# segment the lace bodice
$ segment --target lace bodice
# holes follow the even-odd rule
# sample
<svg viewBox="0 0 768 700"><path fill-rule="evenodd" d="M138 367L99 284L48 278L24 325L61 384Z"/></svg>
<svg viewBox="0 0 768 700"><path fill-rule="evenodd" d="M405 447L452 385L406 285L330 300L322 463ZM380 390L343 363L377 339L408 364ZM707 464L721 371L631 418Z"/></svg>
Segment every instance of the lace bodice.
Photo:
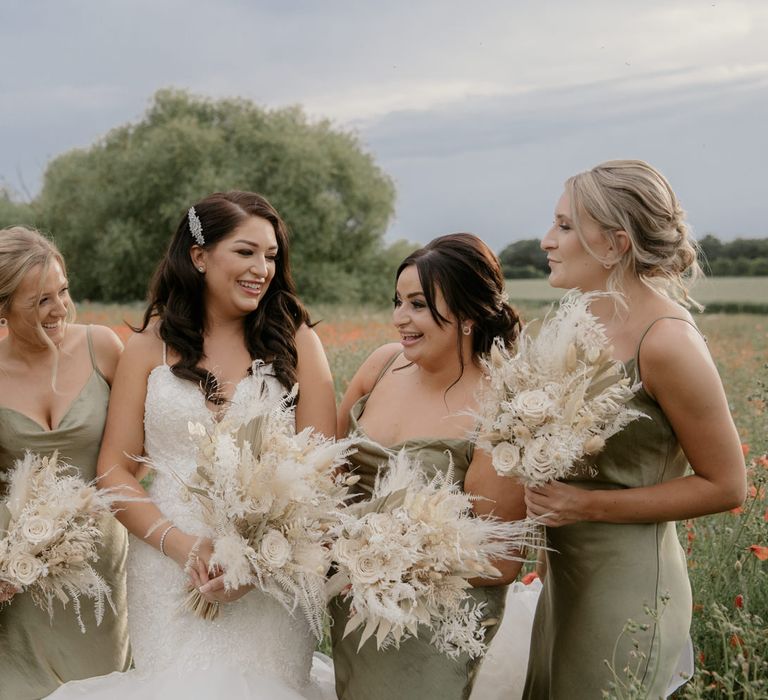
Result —
<svg viewBox="0 0 768 700"><path fill-rule="evenodd" d="M295 688L308 682L314 641L300 612L292 616L276 601L256 590L250 592L238 601L221 606L219 616L212 622L204 621L178 609L186 590L186 576L176 564L137 537L131 537L128 565L129 619L131 639L137 670L154 671L174 665L190 669L205 668L214 658L218 664L225 659L234 666L249 666L279 676ZM168 520L184 531L200 535L207 534L195 514L198 506L179 482L186 480L195 468L194 447L188 433L189 420L212 427L215 416L206 405L202 391L192 382L176 377L166 364L154 368L148 378L144 420L146 457L160 467L147 491ZM225 409L227 415L234 418L254 401L259 401L263 387L270 393L283 391L279 382L269 374L269 366L260 366L237 384L230 404Z"/></svg>
<svg viewBox="0 0 768 700"><path fill-rule="evenodd" d="M154 475L149 493L165 516L177 526L192 534L203 535L207 534L199 522L197 502L190 498L180 481L187 481L195 469L195 448L188 432L188 422L195 422L211 428L218 417L207 407L203 393L193 382L176 377L165 363L154 368L148 378L144 420L146 456L150 464L163 468ZM268 396L283 394L283 388L270 373L270 365L254 365L253 372L242 379L236 386L230 402L223 410L223 416L237 420L251 404L262 401L262 392L266 391Z"/></svg>

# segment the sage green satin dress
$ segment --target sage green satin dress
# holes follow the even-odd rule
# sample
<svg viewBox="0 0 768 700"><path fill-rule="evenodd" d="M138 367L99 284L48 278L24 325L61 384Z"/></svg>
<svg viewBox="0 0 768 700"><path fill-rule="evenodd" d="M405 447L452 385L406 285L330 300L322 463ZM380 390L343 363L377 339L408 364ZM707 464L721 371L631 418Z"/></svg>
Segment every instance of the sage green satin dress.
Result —
<svg viewBox="0 0 768 700"><path fill-rule="evenodd" d="M339 700L465 700L469 697L480 660L461 655L454 659L440 653L430 644L431 632L420 626L418 638L411 638L401 643L399 649L392 647L378 651L373 637L357 652L362 631L361 627L342 639L350 606L337 597L329 605L332 618L331 632L336 689ZM473 444L467 440L423 438L411 440L388 449L368 439L358 424L369 395L361 398L352 408L350 430L362 436L363 440L350 458L354 472L361 477L356 487L361 494L371 495L376 475L392 453L404 449L427 469L430 476L448 470L450 452L456 482L462 484L473 455ZM491 642L503 614L507 586L474 587L470 592L476 603L485 603L486 641Z"/></svg>
<svg viewBox="0 0 768 700"><path fill-rule="evenodd" d="M535 616L524 699L531 700L596 700L615 678L605 662L609 662L622 682L628 683L627 664L636 678L642 682L648 699L664 698L689 634L692 601L685 554L679 542L674 522L627 524L582 522L567 526L548 529L547 573ZM649 416L634 421L609 440L592 465L587 465L566 481L583 489L619 489L648 486L684 476L689 466L670 424L658 403L641 388L629 405ZM622 632L629 619L648 628ZM626 364L629 377L636 374L637 356ZM633 642L638 644L637 652L646 656L638 658L633 655Z"/></svg>
<svg viewBox="0 0 768 700"><path fill-rule="evenodd" d="M92 601L81 598L82 617L87 633L81 633L71 602L65 609L60 602L55 602L52 622L47 612L35 606L27 593L18 594L0 610L0 700L30 700L46 696L65 682L129 669L131 662L128 635L124 566L127 550L127 533L114 517L108 516L101 524L103 538L95 568L110 585L117 614L107 608L100 626L96 626ZM0 470L8 470L27 450L46 456L58 449L62 459L78 467L83 480L92 480L96 475L96 463L106 418L110 387L96 367L89 329L88 340L93 368L92 374L55 430L46 430L35 421L13 409L0 407Z"/></svg>

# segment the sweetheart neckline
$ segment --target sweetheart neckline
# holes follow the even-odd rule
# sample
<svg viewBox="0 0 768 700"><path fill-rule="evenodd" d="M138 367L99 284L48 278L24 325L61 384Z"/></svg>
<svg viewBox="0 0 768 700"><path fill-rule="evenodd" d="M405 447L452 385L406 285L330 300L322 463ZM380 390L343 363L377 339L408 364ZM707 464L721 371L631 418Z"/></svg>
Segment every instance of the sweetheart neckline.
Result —
<svg viewBox="0 0 768 700"><path fill-rule="evenodd" d="M237 381L230 398L226 401L227 407L222 413L218 413L211 410L208 406L204 394L200 391L195 390L195 394L202 400L202 406L213 421L217 423L225 419L233 406L235 406L238 393L241 387L247 379L256 377L254 373L250 372ZM197 389L191 381L179 378L172 371L170 365L164 363L156 366L149 372L149 378L160 368L166 368L170 376ZM263 364L262 367L269 367L269 364Z"/></svg>

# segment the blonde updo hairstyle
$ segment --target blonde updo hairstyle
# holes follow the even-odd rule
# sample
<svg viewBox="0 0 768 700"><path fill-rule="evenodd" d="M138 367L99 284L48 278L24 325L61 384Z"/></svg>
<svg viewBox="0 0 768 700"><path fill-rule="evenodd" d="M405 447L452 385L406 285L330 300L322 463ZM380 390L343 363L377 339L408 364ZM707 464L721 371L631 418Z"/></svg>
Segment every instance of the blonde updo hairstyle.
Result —
<svg viewBox="0 0 768 700"><path fill-rule="evenodd" d="M0 230L0 318L8 313L15 294L23 279L30 271L39 266L41 270L40 286L35 304L39 303L42 294L44 281L52 261L57 260L66 276L66 267L62 256L55 244L36 230L20 226L15 226ZM55 346L44 332L38 319L37 323L40 340L55 350ZM71 323L74 319L74 305L70 302L66 322Z"/></svg>
<svg viewBox="0 0 768 700"><path fill-rule="evenodd" d="M588 171L575 175L566 181L565 188L570 200L576 233L586 250L607 267L614 267L606 285L609 291L622 292L622 280L629 274L634 274L643 282L657 289L684 306L701 306L688 295L691 284L703 274L698 262L698 247L685 221L685 213L669 183L663 175L647 163L640 160L614 160L602 163ZM579 216L589 216L602 228L605 236L617 248L616 231L625 231L630 241L629 250L618 260L602 258L590 248L584 237L579 224Z"/></svg>

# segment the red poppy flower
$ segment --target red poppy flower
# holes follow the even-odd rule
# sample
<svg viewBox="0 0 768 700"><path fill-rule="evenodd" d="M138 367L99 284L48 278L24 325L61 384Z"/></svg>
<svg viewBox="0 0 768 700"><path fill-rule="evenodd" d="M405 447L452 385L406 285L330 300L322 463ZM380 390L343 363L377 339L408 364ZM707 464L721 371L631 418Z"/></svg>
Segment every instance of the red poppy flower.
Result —
<svg viewBox="0 0 768 700"><path fill-rule="evenodd" d="M744 600L744 599L742 594L738 594L735 598L734 603L735 607L740 609L743 608Z"/></svg>
<svg viewBox="0 0 768 700"><path fill-rule="evenodd" d="M748 444L742 442L741 446L742 452L744 457L746 458L750 452L750 448Z"/></svg>
<svg viewBox="0 0 768 700"><path fill-rule="evenodd" d="M764 561L768 560L768 546L751 545L749 549L760 561Z"/></svg>

